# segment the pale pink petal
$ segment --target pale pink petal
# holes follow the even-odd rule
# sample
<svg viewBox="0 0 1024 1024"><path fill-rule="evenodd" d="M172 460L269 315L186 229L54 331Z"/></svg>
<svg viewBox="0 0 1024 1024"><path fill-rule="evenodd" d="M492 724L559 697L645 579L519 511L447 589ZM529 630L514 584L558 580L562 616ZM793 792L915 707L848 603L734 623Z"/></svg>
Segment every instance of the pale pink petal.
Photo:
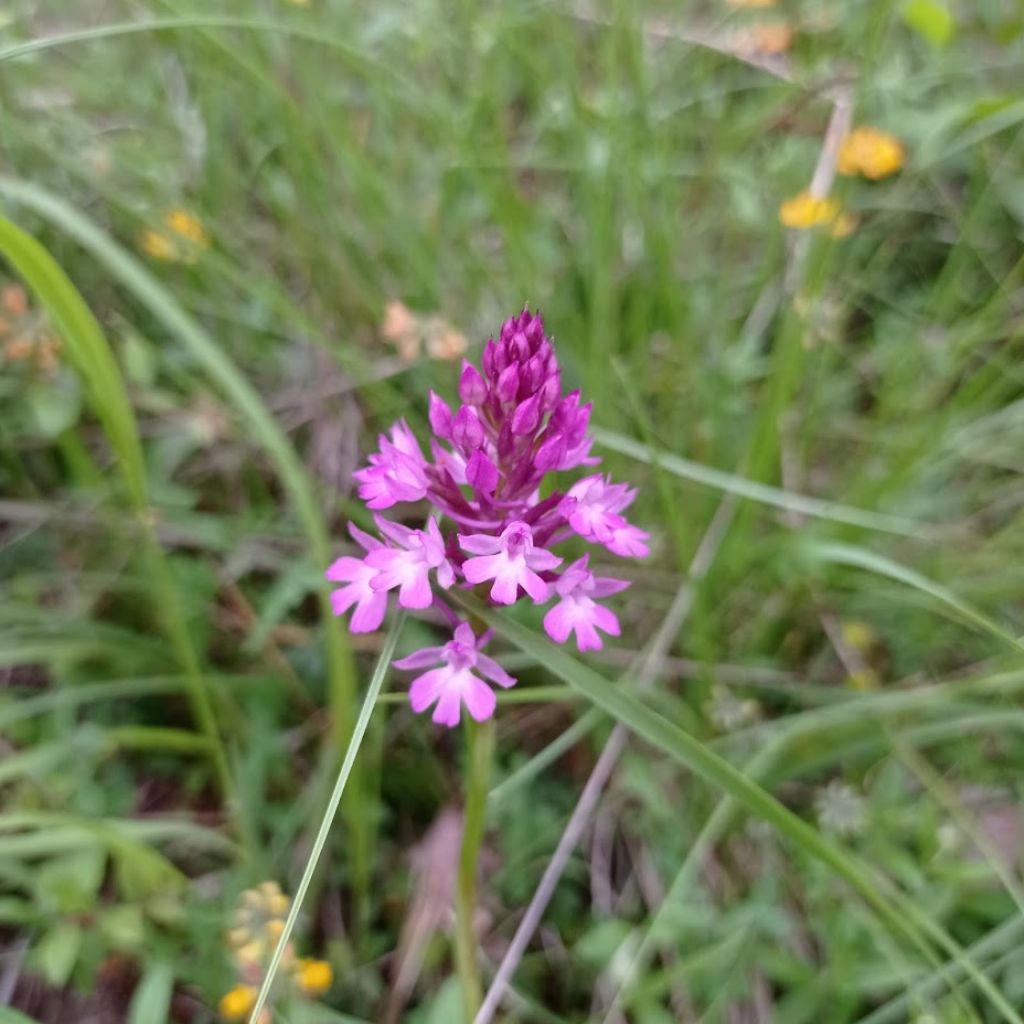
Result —
<svg viewBox="0 0 1024 1024"><path fill-rule="evenodd" d="M543 603L550 597L550 585L529 568L523 568L519 575L518 582L536 603Z"/></svg>
<svg viewBox="0 0 1024 1024"><path fill-rule="evenodd" d="M464 687L462 697L471 716L478 722L484 721L493 715L496 705L496 696L489 686L474 676L470 675Z"/></svg>
<svg viewBox="0 0 1024 1024"><path fill-rule="evenodd" d="M602 649L603 645L600 637L589 619L578 616L575 623L575 631L578 649L582 651Z"/></svg>
<svg viewBox="0 0 1024 1024"><path fill-rule="evenodd" d="M596 627L613 636L619 636L621 632L619 621L616 615L609 608L594 604L591 610L591 620Z"/></svg>
<svg viewBox="0 0 1024 1024"><path fill-rule="evenodd" d="M343 556L332 563L326 571L325 575L328 580L335 581L353 581L361 579L366 573L367 564L363 560L349 556Z"/></svg>
<svg viewBox="0 0 1024 1024"><path fill-rule="evenodd" d="M536 548L526 556L526 564L532 569L539 571L552 570L564 560L562 558L542 548Z"/></svg>
<svg viewBox="0 0 1024 1024"><path fill-rule="evenodd" d="M348 526L348 530L353 539L368 552L382 546L381 541L357 527L354 523L349 522Z"/></svg>
<svg viewBox="0 0 1024 1024"><path fill-rule="evenodd" d="M398 603L403 607L413 609L423 609L432 605L433 597L427 569L424 564L422 567L411 570L401 584Z"/></svg>
<svg viewBox="0 0 1024 1024"><path fill-rule="evenodd" d="M503 553L498 553L467 559L462 567L465 578L471 584L479 583L495 577L508 563L507 556Z"/></svg>
<svg viewBox="0 0 1024 1024"><path fill-rule="evenodd" d="M434 722L452 727L457 726L460 720L461 695L458 687L450 684L443 688L432 718Z"/></svg>
<svg viewBox="0 0 1024 1024"><path fill-rule="evenodd" d="M451 563L446 558L437 568L437 579L440 586L447 591L455 582L455 572Z"/></svg>
<svg viewBox="0 0 1024 1024"><path fill-rule="evenodd" d="M426 672L413 680L409 692L410 703L415 713L420 713L437 700L451 676L450 670L446 668L440 668Z"/></svg>
<svg viewBox="0 0 1024 1024"><path fill-rule="evenodd" d="M601 598L613 595L627 589L631 584L631 582L612 578L607 578L599 577L594 579L594 584L590 591L593 597Z"/></svg>
<svg viewBox="0 0 1024 1024"><path fill-rule="evenodd" d="M509 605L516 601L518 594L518 587L523 575L513 567L503 555L491 556L500 563L498 570L494 577L494 583L490 592L490 598L499 603ZM471 579L467 573L467 580Z"/></svg>
<svg viewBox="0 0 1024 1024"><path fill-rule="evenodd" d="M507 673L495 660L484 654L477 653L477 667L483 676L504 688L508 688L515 685L516 679Z"/></svg>
<svg viewBox="0 0 1024 1024"><path fill-rule="evenodd" d="M488 555L493 554L501 550L501 542L498 538L482 534L464 535L459 533L458 538L461 549L468 553L478 555Z"/></svg>
<svg viewBox="0 0 1024 1024"><path fill-rule="evenodd" d="M363 596L364 590L359 585L350 585L343 588L332 591L330 595L333 613L336 617L342 615Z"/></svg>
<svg viewBox="0 0 1024 1024"><path fill-rule="evenodd" d="M561 601L547 612L543 621L543 626L549 637L557 643L564 644L573 628L573 617L567 601Z"/></svg>
<svg viewBox="0 0 1024 1024"><path fill-rule="evenodd" d="M400 669L414 669L423 668L442 660L443 647L438 646L423 648L413 652L403 658L394 661L393 665Z"/></svg>
<svg viewBox="0 0 1024 1024"><path fill-rule="evenodd" d="M383 593L365 595L358 603L350 623L350 631L356 633L373 632L381 626L387 607L387 596Z"/></svg>

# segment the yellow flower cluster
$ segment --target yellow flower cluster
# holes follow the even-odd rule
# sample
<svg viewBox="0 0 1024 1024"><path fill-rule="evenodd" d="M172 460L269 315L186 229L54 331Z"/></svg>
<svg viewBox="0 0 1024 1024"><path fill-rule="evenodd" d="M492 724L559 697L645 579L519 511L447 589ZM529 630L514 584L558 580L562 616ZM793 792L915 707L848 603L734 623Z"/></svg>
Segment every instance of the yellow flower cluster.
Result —
<svg viewBox="0 0 1024 1024"><path fill-rule="evenodd" d="M45 316L31 308L26 291L18 284L10 283L0 289L0 363L13 364L22 363L47 376L53 376L58 369L61 341L50 329Z"/></svg>
<svg viewBox="0 0 1024 1024"><path fill-rule="evenodd" d="M196 215L180 208L176 208L168 211L163 217L161 226L157 228L147 228L139 235L139 248L147 255L156 260L191 264L195 262L200 251L209 247L209 238L201 221Z"/></svg>
<svg viewBox="0 0 1024 1024"><path fill-rule="evenodd" d="M838 172L845 175L861 175L872 180L877 180L890 176L902 168L905 158L905 149L898 138L874 128L865 126L854 130L843 140L838 157Z"/></svg>
<svg viewBox="0 0 1024 1024"><path fill-rule="evenodd" d="M267 881L241 894L226 937L240 982L223 996L219 1003L220 1016L227 1021L245 1021L251 1013L256 1001L258 990L283 931L291 903L275 881ZM280 966L290 975L294 992L308 998L318 998L329 990L333 982L333 970L327 961L296 958L293 945L290 941L285 948ZM269 1024L271 1018L268 1011L263 1011L259 1024Z"/></svg>
<svg viewBox="0 0 1024 1024"><path fill-rule="evenodd" d="M837 158L837 170L844 175L861 175L873 181L895 174L904 165L905 153L902 142L893 136L870 127L860 127L843 138ZM817 198L805 191L781 203L779 210L779 219L784 226L796 229L828 227L833 237L840 238L848 236L855 230L857 222L853 216L843 211L837 200L830 197Z"/></svg>
<svg viewBox="0 0 1024 1024"><path fill-rule="evenodd" d="M844 238L851 234L857 225L853 216L843 211L838 201L831 197L816 198L808 191L804 191L782 203L779 210L779 218L781 223L788 228L805 229L820 227L828 227L832 236L836 238Z"/></svg>

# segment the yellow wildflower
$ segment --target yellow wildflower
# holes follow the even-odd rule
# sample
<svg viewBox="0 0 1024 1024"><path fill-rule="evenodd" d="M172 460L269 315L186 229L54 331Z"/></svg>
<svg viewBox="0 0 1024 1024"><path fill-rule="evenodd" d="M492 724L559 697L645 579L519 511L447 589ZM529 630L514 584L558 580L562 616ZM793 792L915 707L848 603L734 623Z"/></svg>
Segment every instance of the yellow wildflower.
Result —
<svg viewBox="0 0 1024 1024"><path fill-rule="evenodd" d="M869 625L859 620L850 620L843 623L841 627L841 637L845 644L862 654L868 653L875 643L875 633Z"/></svg>
<svg viewBox="0 0 1024 1024"><path fill-rule="evenodd" d="M726 0L728 6L740 9L765 9L775 6L776 0Z"/></svg>
<svg viewBox="0 0 1024 1024"><path fill-rule="evenodd" d="M466 352L467 346L466 337L441 317L430 318L424 325L426 336L426 347L429 354L432 358L452 361L458 359Z"/></svg>
<svg viewBox="0 0 1024 1024"><path fill-rule="evenodd" d="M173 262L179 259L179 250L173 240L161 232L153 229L146 229L139 235L139 246L144 253L154 259L167 262Z"/></svg>
<svg viewBox="0 0 1024 1024"><path fill-rule="evenodd" d="M421 327L418 319L401 301L393 300L386 305L384 320L380 329L381 336L397 348L400 358L405 362L413 362L419 357L421 340Z"/></svg>
<svg viewBox="0 0 1024 1024"><path fill-rule="evenodd" d="M846 175L860 174L873 181L895 174L904 165L905 153L902 142L894 136L871 127L862 127L855 130L844 139L840 149L837 166L840 173Z"/></svg>
<svg viewBox="0 0 1024 1024"><path fill-rule="evenodd" d="M841 211L838 201L830 197L818 198L813 197L808 190L781 203L779 210L779 220L785 226L791 228L804 229L833 224L840 215Z"/></svg>
<svg viewBox="0 0 1024 1024"><path fill-rule="evenodd" d="M168 211L164 217L164 223L173 233L193 244L203 248L208 248L209 240L202 223L197 216L181 208Z"/></svg>
<svg viewBox="0 0 1024 1024"><path fill-rule="evenodd" d="M225 994L220 1000L218 1006L219 1013L226 1021L241 1021L247 1019L255 1005L257 994L256 988L244 985L238 985Z"/></svg>
<svg viewBox="0 0 1024 1024"><path fill-rule="evenodd" d="M300 959L297 963L295 969L295 979L300 990L307 996L314 998L321 996L329 990L333 981L333 972L330 964L325 961L312 959Z"/></svg>

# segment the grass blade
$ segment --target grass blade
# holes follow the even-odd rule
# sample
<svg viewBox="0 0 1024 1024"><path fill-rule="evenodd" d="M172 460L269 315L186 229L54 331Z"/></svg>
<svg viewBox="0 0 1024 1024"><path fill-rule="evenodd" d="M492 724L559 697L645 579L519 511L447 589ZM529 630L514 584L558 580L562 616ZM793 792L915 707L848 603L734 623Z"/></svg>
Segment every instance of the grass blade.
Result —
<svg viewBox="0 0 1024 1024"><path fill-rule="evenodd" d="M232 805L233 787L211 695L187 629L174 581L153 529L147 497L145 465L135 417L113 352L92 312L68 277L42 244L7 219L0 216L0 251L34 292L52 320L66 346L67 352L86 384L90 402L105 429L143 533L147 560L150 566L164 626L185 673L193 716L208 744L221 791Z"/></svg>
<svg viewBox="0 0 1024 1024"><path fill-rule="evenodd" d="M380 653L375 669L368 686L358 718L301 879L291 904L284 928L279 938L250 1017L250 1024L256 1024L266 1003L284 952L287 947L327 839L336 813L379 696L387 670L393 657L404 619L400 613L393 624Z"/></svg>
<svg viewBox="0 0 1024 1024"><path fill-rule="evenodd" d="M927 536L936 527L906 518L848 506L784 490L694 462L677 455L657 450L607 429L596 427L591 431L600 445L649 465L655 465L679 477L763 504L801 515L838 522L871 530L917 537Z"/></svg>

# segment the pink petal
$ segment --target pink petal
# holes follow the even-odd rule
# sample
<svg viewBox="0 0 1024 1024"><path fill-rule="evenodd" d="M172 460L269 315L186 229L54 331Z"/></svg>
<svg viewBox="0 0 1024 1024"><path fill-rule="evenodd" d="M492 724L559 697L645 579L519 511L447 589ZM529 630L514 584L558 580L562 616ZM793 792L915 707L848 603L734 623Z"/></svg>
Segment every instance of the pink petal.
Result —
<svg viewBox="0 0 1024 1024"><path fill-rule="evenodd" d="M603 646L603 642L589 619L578 618L575 624L575 630L578 648L581 652L589 650L600 650Z"/></svg>
<svg viewBox="0 0 1024 1024"><path fill-rule="evenodd" d="M469 680L463 691L462 697L471 716L478 722L484 721L493 715L496 705L496 697L493 691L483 682L474 676L470 675Z"/></svg>
<svg viewBox="0 0 1024 1024"><path fill-rule="evenodd" d="M420 713L436 701L450 678L450 670L438 668L427 672L414 679L410 686L409 695L410 703L415 713Z"/></svg>
<svg viewBox="0 0 1024 1024"><path fill-rule="evenodd" d="M402 582L399 593L399 605L406 608L415 609L423 609L429 607L434 600L426 566L424 565L421 570L410 575Z"/></svg>
<svg viewBox="0 0 1024 1024"><path fill-rule="evenodd" d="M350 623L350 631L354 633L372 632L379 628L385 615L387 607L387 596L383 592L371 595L365 595L358 603Z"/></svg>
<svg viewBox="0 0 1024 1024"><path fill-rule="evenodd" d="M626 589L632 585L630 581L619 580L611 578L605 578L599 577L594 579L594 586L590 592L593 597L601 598L613 595Z"/></svg>
<svg viewBox="0 0 1024 1024"><path fill-rule="evenodd" d="M519 582L536 604L545 602L550 596L550 585L529 568L524 568L519 575Z"/></svg>
<svg viewBox="0 0 1024 1024"><path fill-rule="evenodd" d="M482 653L477 653L477 667L482 675L504 688L515 686L516 679L510 675L492 658Z"/></svg>
<svg viewBox="0 0 1024 1024"><path fill-rule="evenodd" d="M444 560L437 568L437 579L440 586L447 591L455 582L455 572L453 566L448 560Z"/></svg>
<svg viewBox="0 0 1024 1024"><path fill-rule="evenodd" d="M615 614L608 608L595 604L592 610L591 619L596 627L613 636L619 636L621 632L619 620Z"/></svg>
<svg viewBox="0 0 1024 1024"><path fill-rule="evenodd" d="M468 553L478 555L488 555L493 554L501 550L501 543L499 538L482 534L464 535L459 533L458 538L461 549Z"/></svg>
<svg viewBox="0 0 1024 1024"><path fill-rule="evenodd" d="M496 602L508 605L512 604L517 600L519 584L522 580L521 573L512 567L504 556L491 556L500 562L499 569L493 577L495 581L490 592L490 597ZM491 578L486 576L482 579Z"/></svg>
<svg viewBox="0 0 1024 1024"><path fill-rule="evenodd" d="M543 626L549 637L557 643L562 644L566 642L573 627L573 617L569 608L569 602L561 601L547 612L543 621Z"/></svg>
<svg viewBox="0 0 1024 1024"><path fill-rule="evenodd" d="M424 668L441 660L443 649L439 647L426 647L413 652L403 658L394 661L393 665L400 669L413 669Z"/></svg>
<svg viewBox="0 0 1024 1024"><path fill-rule="evenodd" d="M550 570L562 563L562 558L542 548L536 548L526 556L526 564L532 569L541 571Z"/></svg>
<svg viewBox="0 0 1024 1024"><path fill-rule="evenodd" d="M332 591L330 597L333 614L336 616L340 616L347 612L349 608L359 600L363 593L363 589L356 585L350 585L343 588Z"/></svg>
<svg viewBox="0 0 1024 1024"><path fill-rule="evenodd" d="M357 541L366 551L371 551L382 546L381 541L365 532L350 521L348 525L348 530L353 539Z"/></svg>
<svg viewBox="0 0 1024 1024"><path fill-rule="evenodd" d="M357 581L365 576L367 563L360 559L349 556L344 556L332 563L325 573L327 579L333 581Z"/></svg>
<svg viewBox="0 0 1024 1024"><path fill-rule="evenodd" d="M434 722L452 727L457 726L460 720L461 696L459 688L453 685L448 685L442 691L432 718Z"/></svg>
<svg viewBox="0 0 1024 1024"><path fill-rule="evenodd" d="M472 584L479 583L495 577L508 562L507 557L502 553L497 553L467 559L462 568L466 581Z"/></svg>

